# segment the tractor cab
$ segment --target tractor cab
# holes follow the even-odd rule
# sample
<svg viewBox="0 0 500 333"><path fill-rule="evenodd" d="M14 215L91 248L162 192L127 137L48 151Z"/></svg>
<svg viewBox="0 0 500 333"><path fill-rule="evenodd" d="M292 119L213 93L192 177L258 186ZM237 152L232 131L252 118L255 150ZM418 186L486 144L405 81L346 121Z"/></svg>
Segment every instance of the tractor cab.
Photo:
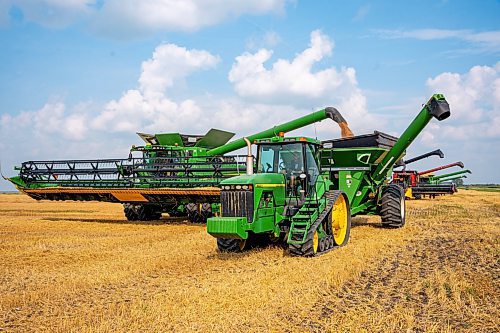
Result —
<svg viewBox="0 0 500 333"><path fill-rule="evenodd" d="M313 188L320 173L317 153L320 142L316 140L302 137L298 138L291 137L284 138L280 136L267 139L257 140L258 149L257 154L257 173L263 174L270 173L283 175L285 179L285 186L286 190L285 194L287 198L303 198L309 194Z"/></svg>

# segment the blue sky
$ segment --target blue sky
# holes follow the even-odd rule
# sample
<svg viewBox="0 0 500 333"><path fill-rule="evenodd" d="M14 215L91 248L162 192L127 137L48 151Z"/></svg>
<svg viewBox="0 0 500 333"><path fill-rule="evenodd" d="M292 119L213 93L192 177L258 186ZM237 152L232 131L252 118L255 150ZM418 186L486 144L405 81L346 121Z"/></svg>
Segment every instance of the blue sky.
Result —
<svg viewBox="0 0 500 333"><path fill-rule="evenodd" d="M251 1L91 0L3 0L0 4L0 158L3 174L14 175L13 166L25 160L79 158L126 157L130 145L140 143L135 131L202 133L213 127L234 131L239 135L251 133L329 105L338 107L357 135L378 130L398 135L402 132L432 93L444 93L452 107L452 118L442 123L433 122L408 150L409 157L441 147L445 154L445 160L428 159L415 166L424 168L462 160L473 172L467 182L500 183L500 62L500 3L496 1L296 1L274 0ZM299 132L325 139L339 137L339 131L334 125L324 122ZM0 182L0 190L12 189L8 182Z"/></svg>

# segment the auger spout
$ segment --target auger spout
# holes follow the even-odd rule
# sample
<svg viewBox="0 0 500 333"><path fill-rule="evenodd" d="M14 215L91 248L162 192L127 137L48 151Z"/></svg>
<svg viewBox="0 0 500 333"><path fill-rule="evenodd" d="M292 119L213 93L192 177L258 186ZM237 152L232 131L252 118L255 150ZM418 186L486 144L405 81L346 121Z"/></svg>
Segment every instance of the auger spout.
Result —
<svg viewBox="0 0 500 333"><path fill-rule="evenodd" d="M444 120L450 116L450 108L448 103L442 94L434 94L424 106L420 112L381 161L373 174L373 179L376 181L382 181L386 176L385 170L394 166L402 157L405 151L433 117L440 121Z"/></svg>
<svg viewBox="0 0 500 333"><path fill-rule="evenodd" d="M444 153L439 149L432 151L418 156L407 160L403 160L398 163L394 166L397 167L405 166L407 165L431 156L435 156L434 155L441 157L439 158L444 158Z"/></svg>
<svg viewBox="0 0 500 333"><path fill-rule="evenodd" d="M251 142L258 139L268 138L278 136L280 132L286 133L329 118L338 123L341 129L341 133L342 137L349 137L353 136L352 131L350 130L346 121L337 109L332 107L328 107L326 108L296 119L273 127L255 134L247 136L245 137ZM240 138L224 145L207 151L207 156L223 155L230 152L246 147L247 144L244 138Z"/></svg>

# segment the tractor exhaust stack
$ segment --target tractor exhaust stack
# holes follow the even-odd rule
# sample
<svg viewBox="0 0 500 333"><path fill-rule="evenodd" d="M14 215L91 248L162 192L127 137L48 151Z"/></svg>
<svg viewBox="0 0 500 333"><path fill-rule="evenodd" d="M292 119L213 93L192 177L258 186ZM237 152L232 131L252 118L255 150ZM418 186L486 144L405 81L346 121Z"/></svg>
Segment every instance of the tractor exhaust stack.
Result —
<svg viewBox="0 0 500 333"><path fill-rule="evenodd" d="M245 137L243 138L247 145L247 149L246 166L246 174L249 175L253 175L253 161L252 148L251 146L252 144L248 138Z"/></svg>

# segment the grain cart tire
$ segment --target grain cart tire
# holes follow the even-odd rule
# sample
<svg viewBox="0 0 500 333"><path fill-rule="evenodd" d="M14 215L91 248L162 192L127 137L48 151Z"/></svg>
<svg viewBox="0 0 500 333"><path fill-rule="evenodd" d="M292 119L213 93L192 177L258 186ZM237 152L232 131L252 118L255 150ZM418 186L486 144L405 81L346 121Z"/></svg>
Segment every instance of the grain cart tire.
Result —
<svg viewBox="0 0 500 333"><path fill-rule="evenodd" d="M246 247L247 243L247 240L241 239L233 239L217 238L217 243L218 249L222 252L239 252L243 251Z"/></svg>
<svg viewBox="0 0 500 333"><path fill-rule="evenodd" d="M388 228L399 228L405 226L405 221L406 215L404 190L399 185L395 184L390 184L384 188L382 192L380 213L382 222L382 226Z"/></svg>
<svg viewBox="0 0 500 333"><path fill-rule="evenodd" d="M136 221L138 220L138 216L135 209L134 210L134 205L129 203L125 203L124 205L123 203L124 209L124 214L128 221Z"/></svg>

